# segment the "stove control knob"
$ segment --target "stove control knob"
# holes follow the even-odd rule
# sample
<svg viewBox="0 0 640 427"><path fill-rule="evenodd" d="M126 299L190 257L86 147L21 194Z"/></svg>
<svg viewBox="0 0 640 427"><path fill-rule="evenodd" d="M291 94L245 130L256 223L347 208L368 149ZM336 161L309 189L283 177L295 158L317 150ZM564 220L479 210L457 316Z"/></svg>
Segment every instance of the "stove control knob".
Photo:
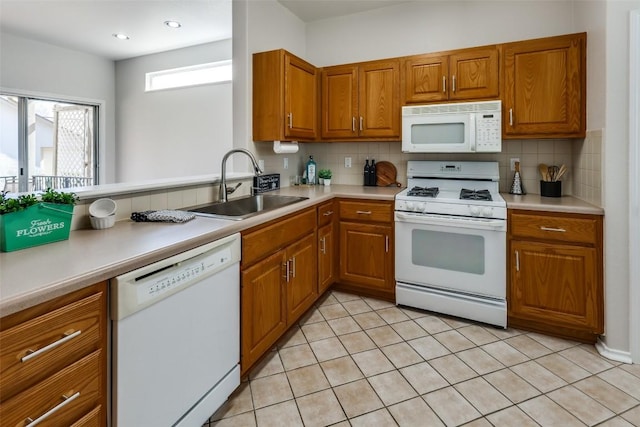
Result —
<svg viewBox="0 0 640 427"><path fill-rule="evenodd" d="M481 212L481 208L478 206L470 206L470 212L472 216L480 216Z"/></svg>
<svg viewBox="0 0 640 427"><path fill-rule="evenodd" d="M420 212L424 212L426 208L426 204L422 202L417 204L417 208L416 211Z"/></svg>
<svg viewBox="0 0 640 427"><path fill-rule="evenodd" d="M406 203L406 207L408 211L414 210L414 202L408 201Z"/></svg>
<svg viewBox="0 0 640 427"><path fill-rule="evenodd" d="M485 217L492 217L493 215L493 208L487 206L482 209L482 215Z"/></svg>

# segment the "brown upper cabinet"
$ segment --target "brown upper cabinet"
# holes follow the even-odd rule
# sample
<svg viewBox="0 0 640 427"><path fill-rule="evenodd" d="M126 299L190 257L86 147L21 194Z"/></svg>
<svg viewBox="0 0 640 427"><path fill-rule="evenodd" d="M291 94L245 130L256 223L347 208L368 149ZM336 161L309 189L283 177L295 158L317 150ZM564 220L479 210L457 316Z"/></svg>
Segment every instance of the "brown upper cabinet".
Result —
<svg viewBox="0 0 640 427"><path fill-rule="evenodd" d="M503 57L502 97L503 101L503 138L527 138L584 137L586 128L586 32L568 35L516 42L502 45Z"/></svg>
<svg viewBox="0 0 640 427"><path fill-rule="evenodd" d="M321 75L322 96L321 107L321 135L324 140L380 140L391 141L400 139L400 60L394 59L323 68Z"/></svg>
<svg viewBox="0 0 640 427"><path fill-rule="evenodd" d="M253 141L292 140L312 141L318 138L317 126L318 90L318 71L315 66L282 49L253 54Z"/></svg>
<svg viewBox="0 0 640 427"><path fill-rule="evenodd" d="M403 59L403 74L404 104L454 101L493 98L497 98L499 94L499 52L496 46L481 47L448 52L410 56Z"/></svg>

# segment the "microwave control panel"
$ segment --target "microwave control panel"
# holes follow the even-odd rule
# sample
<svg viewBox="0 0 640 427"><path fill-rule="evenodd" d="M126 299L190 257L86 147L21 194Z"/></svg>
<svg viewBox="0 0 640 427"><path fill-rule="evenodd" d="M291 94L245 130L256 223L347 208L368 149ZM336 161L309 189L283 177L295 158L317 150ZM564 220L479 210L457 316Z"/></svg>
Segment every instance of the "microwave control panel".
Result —
<svg viewBox="0 0 640 427"><path fill-rule="evenodd" d="M476 152L501 152L501 115L499 111L497 112L492 112L476 113Z"/></svg>

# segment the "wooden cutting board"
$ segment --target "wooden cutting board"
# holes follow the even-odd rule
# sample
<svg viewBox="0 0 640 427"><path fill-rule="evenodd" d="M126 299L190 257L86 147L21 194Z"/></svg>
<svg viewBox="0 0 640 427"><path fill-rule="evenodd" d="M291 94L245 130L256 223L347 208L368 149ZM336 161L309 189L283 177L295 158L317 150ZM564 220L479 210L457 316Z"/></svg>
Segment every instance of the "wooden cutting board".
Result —
<svg viewBox="0 0 640 427"><path fill-rule="evenodd" d="M377 186L386 186L395 185L399 187L402 185L397 181L397 170L395 166L391 162L385 161L381 161L376 163L376 168Z"/></svg>

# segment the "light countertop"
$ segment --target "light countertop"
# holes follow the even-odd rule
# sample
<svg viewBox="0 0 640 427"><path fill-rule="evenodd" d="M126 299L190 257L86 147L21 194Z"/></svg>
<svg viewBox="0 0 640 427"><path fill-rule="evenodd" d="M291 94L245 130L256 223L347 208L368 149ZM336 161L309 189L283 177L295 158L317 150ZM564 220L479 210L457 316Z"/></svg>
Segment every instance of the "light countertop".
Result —
<svg viewBox="0 0 640 427"><path fill-rule="evenodd" d="M604 215L604 209L600 207L596 206L577 198L571 196L553 197L543 197L538 194L516 195L505 193L501 193L507 204L507 208L513 209L533 210L566 213L588 214L597 215Z"/></svg>
<svg viewBox="0 0 640 427"><path fill-rule="evenodd" d="M371 187L340 185L326 186L304 186L284 188L270 194L305 196L308 200L267 212L239 221L200 217L186 223L137 223L130 220L119 221L113 228L102 230L85 229L72 231L68 240L7 253L0 253L0 316L5 316L65 294L113 277L234 233L244 230L336 197L349 198L363 198L371 200L393 200L400 187Z"/></svg>

